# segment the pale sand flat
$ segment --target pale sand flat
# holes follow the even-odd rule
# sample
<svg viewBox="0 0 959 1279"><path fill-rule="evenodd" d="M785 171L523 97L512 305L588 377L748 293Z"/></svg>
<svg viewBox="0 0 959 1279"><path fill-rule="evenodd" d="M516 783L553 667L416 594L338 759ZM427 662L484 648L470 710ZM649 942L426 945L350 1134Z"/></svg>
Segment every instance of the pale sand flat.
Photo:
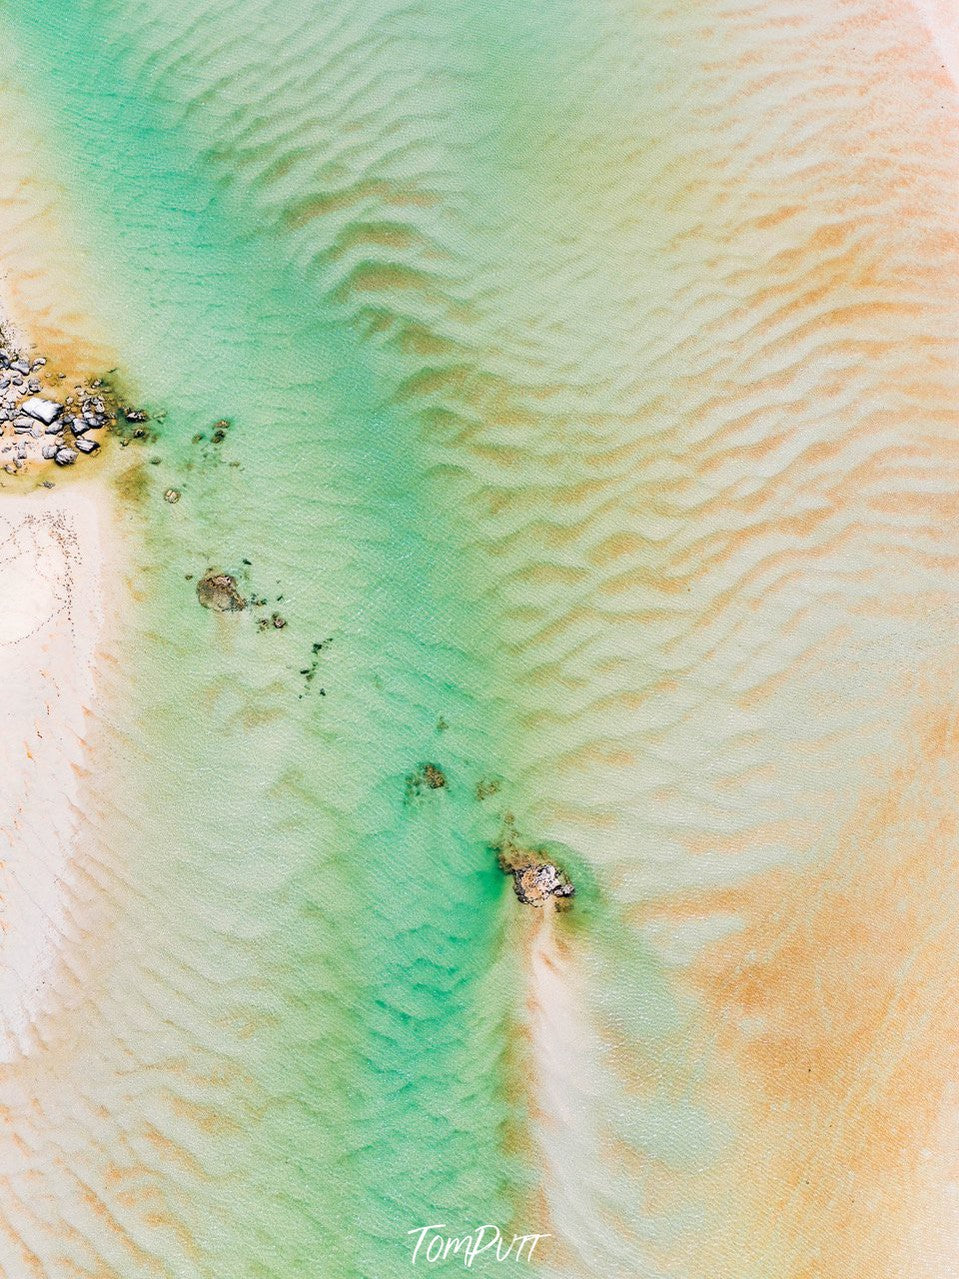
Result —
<svg viewBox="0 0 959 1279"><path fill-rule="evenodd" d="M76 840L78 771L84 760L85 716L94 695L94 656L103 614L101 584L101 521L94 494L76 487L66 491L46 490L22 497L0 496L0 678L4 692L0 707L0 1055L5 1061L28 1048L30 1027L39 1011L65 928L65 906Z"/></svg>

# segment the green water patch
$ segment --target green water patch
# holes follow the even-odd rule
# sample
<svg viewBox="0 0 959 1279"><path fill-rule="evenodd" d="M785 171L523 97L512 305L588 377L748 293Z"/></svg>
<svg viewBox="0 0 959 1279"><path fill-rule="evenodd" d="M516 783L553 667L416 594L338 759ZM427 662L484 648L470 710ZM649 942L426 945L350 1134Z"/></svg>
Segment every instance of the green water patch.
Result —
<svg viewBox="0 0 959 1279"><path fill-rule="evenodd" d="M509 1218L516 1173L502 1147L512 1108L506 1093L503 1035L513 993L500 965L504 884L486 855L491 833L467 783L500 751L491 643L472 626L466 529L431 517L433 495L412 428L353 335L343 330L267 236L181 155L175 130L129 69L133 54L107 37L104 6L31 3L16 15L25 83L57 121L66 179L112 282L100 285L124 362L120 373L151 411L151 439L129 441L121 493L140 600L129 619L132 751L114 762L125 811L114 837L128 849L134 892L121 904L120 934L132 942L113 975L116 1025L129 1021L125 990L138 988L149 1016L127 1032L144 1040L174 1024L182 1051L238 1063L244 1083L198 1097L231 1121L226 1132L178 1126L176 1139L206 1164L222 1160L229 1174L216 1182L159 1166L156 1174L212 1275L389 1275L407 1270L407 1230L447 1217L453 1229ZM198 607L195 581L212 566L243 578L264 604L223 618ZM405 802L408 773L435 756L451 781L418 805ZM317 643L323 645L323 696L301 696ZM265 610L282 610L283 628L257 626ZM171 1273L186 1273L174 1243L168 1243ZM162 1112L163 1085L142 1104ZM188 957L190 982L171 979Z"/></svg>

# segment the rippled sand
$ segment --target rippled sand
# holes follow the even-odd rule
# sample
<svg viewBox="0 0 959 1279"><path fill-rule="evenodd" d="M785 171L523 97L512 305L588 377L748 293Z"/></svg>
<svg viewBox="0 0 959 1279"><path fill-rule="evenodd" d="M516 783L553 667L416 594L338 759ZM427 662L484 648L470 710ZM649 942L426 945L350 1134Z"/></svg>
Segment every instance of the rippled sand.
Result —
<svg viewBox="0 0 959 1279"><path fill-rule="evenodd" d="M129 760L125 803L80 798L100 841L114 977L90 988L90 1033L72 1060L69 998L44 1061L15 1064L4 1103L14 1171L0 1189L8 1274L204 1274L299 1275L405 1274L408 1231L431 1206L551 1233L536 1260L547 1275L756 1279L944 1279L956 1266L956 863L957 107L949 16L931 4L625 6L283 9L267 1L199 11L118 0L70 19L71 83L106 65L150 105L147 141L170 173L138 210L129 156L106 160L111 115L90 90L46 104L82 157L77 182L108 172L135 212L102 222L102 250L115 238L118 277L151 299L131 326L128 300L105 301L90 333L151 390L197 378L206 350L243 349L243 304L257 289L215 256L218 236L270 246L262 277L292 281L249 324L288 349L286 425L300 452L263 465L273 505L262 538L273 579L307 562L325 571L291 603L291 630L336 632L328 719L283 700L293 661L263 656L243 631L217 633L216 663L174 614L173 585L197 559L242 555L263 506L255 449L238 436L242 475L200 478L170 526L146 514L132 599L167 593L168 612L135 611L130 624L151 677L129 719L103 716L103 760ZM482 868L508 808L522 839L553 846L578 885L574 912L524 915ZM450 794L400 813L405 752L450 755ZM315 309L351 352L344 399L303 337ZM188 265L170 282L178 234L218 286L206 331ZM38 271L37 296L59 296L58 249ZM103 693L121 706L128 693L117 654ZM24 70L27 97L53 73L40 55ZM42 28L41 4L16 34L28 47ZM502 788L477 806L468 797L491 774ZM196 705L210 728L179 745ZM192 337L168 336L176 302ZM307 432L298 401L325 405ZM226 786L237 812L209 808Z"/></svg>

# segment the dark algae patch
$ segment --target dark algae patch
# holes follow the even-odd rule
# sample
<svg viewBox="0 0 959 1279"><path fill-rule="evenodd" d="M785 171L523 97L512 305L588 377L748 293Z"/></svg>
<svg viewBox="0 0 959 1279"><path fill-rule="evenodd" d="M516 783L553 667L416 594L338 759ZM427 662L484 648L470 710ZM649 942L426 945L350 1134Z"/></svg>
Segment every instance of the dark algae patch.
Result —
<svg viewBox="0 0 959 1279"><path fill-rule="evenodd" d="M500 779L494 777L492 778L483 778L476 784L475 791L476 799L481 802L499 793L502 785Z"/></svg>
<svg viewBox="0 0 959 1279"><path fill-rule="evenodd" d="M439 789L446 786L446 779L444 774L436 765L427 763L422 766L422 773L423 781L428 789Z"/></svg>
<svg viewBox="0 0 959 1279"><path fill-rule="evenodd" d="M304 689L301 697L308 691L315 678L319 667L321 655L332 642L332 636L324 640L314 642L311 647L311 659L309 665L300 669L300 674L304 679ZM325 688L320 687L318 691L321 696L326 696Z"/></svg>
<svg viewBox="0 0 959 1279"><path fill-rule="evenodd" d="M131 505L139 505L145 501L149 493L149 481L147 473L142 462L137 462L125 468L116 475L113 482L118 494L123 501Z"/></svg>

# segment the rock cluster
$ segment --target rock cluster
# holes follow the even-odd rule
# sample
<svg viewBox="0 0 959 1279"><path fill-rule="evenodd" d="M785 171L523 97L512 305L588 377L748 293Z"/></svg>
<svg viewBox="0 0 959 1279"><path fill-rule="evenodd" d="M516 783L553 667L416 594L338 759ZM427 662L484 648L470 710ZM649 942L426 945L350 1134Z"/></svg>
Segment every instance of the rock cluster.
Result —
<svg viewBox="0 0 959 1279"><path fill-rule="evenodd" d="M99 448L99 432L115 423L115 413L99 383L75 386L70 394L64 395L64 374L54 376L47 370L47 361L42 357L29 360L8 347L0 347L0 462L7 473L15 474L33 463L53 462L61 467L73 465L81 454L92 454Z"/></svg>
<svg viewBox="0 0 959 1279"><path fill-rule="evenodd" d="M512 876L514 892L521 903L541 908L553 899L560 906L567 906L575 891L574 886L563 869L537 850L526 848L518 844L512 831L508 831L496 849L498 865L501 871Z"/></svg>

